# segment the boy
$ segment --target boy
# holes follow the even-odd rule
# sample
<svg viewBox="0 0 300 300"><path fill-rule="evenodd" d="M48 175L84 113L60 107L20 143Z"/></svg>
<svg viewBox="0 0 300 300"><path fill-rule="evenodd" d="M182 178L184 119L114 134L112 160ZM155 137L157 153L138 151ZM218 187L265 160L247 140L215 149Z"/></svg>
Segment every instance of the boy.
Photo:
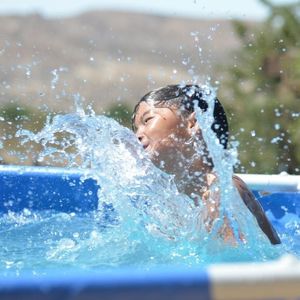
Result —
<svg viewBox="0 0 300 300"><path fill-rule="evenodd" d="M202 133L196 118L193 103L197 103L201 110L206 111L208 107L204 97L204 90L197 85L169 85L147 93L139 102L134 109L133 118L133 126L137 136L144 148L149 153L153 163L166 172L175 176L175 181L180 192L184 193L194 200L196 206L201 200L209 207L210 215L205 221L207 231L211 230L212 223L219 215L219 200L217 196L212 202L213 193L210 188L217 178L213 173L213 164L202 136ZM279 244L280 240L275 230L267 218L261 206L242 180L236 176L233 176L233 181L244 203L255 217L260 227L272 244ZM215 98L212 129L222 146L226 149L228 142L228 125L225 112L220 102ZM235 243L233 232L228 219L224 218L224 224L218 233L227 241ZM243 234L239 232L239 236L243 241Z"/></svg>

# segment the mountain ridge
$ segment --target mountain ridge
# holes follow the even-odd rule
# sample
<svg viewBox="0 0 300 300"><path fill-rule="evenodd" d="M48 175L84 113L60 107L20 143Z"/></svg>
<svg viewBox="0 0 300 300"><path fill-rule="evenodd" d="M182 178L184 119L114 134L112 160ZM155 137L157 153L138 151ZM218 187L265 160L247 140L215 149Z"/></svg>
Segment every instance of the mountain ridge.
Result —
<svg viewBox="0 0 300 300"><path fill-rule="evenodd" d="M234 57L231 53L240 46L229 20L214 20L159 16L147 14L110 11L93 11L66 18L46 18L38 14L19 16L0 16L0 30L1 42L0 61L1 65L0 74L1 91L0 106L9 103L17 103L21 105L40 107L45 104L51 109L58 111L68 111L73 109L72 95L79 92L87 102L92 102L96 110L104 109L119 101L132 104L150 89L170 83L192 80L192 72L200 75L200 79L217 76L217 65L234 63Z"/></svg>

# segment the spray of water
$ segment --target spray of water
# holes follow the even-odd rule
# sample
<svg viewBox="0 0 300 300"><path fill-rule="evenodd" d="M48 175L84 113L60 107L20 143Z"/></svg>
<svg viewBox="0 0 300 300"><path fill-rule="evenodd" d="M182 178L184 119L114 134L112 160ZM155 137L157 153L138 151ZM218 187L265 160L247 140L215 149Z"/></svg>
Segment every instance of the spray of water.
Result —
<svg viewBox="0 0 300 300"><path fill-rule="evenodd" d="M208 105L207 111L203 112L195 102L194 104L197 121L200 126L203 138L205 140L209 154L212 159L214 168L213 171L217 179L210 189L216 192L214 196L218 195L220 199L218 210L219 209L220 218L217 218L214 223L214 234L216 234L220 231L224 221L224 216L228 219L234 234L235 240L244 245L249 249L253 248L264 248L268 243L265 236L259 228L255 219L249 212L245 205L243 204L237 191L233 184L233 167L238 162L237 145L236 143L232 143L230 149L224 149L216 135L214 133L211 125L214 121L214 117L213 115L216 96L216 90L207 84L201 88L204 91L203 96ZM241 239L241 232L243 237ZM197 92L192 90L191 92Z"/></svg>
<svg viewBox="0 0 300 300"><path fill-rule="evenodd" d="M218 143L211 131L214 91L207 87L207 101L210 105L206 113L196 109L198 121L203 131L203 135L214 162L214 171L219 179L213 188L220 192L220 216L214 222L213 230L208 233L202 217L210 213L205 205L195 206L190 198L178 192L173 176L166 174L154 166L132 132L106 116L96 116L93 111L86 114L80 104L80 95L75 95L76 109L75 114L57 115L48 119L44 129L37 134L19 129L17 134L24 142L33 141L42 145L43 149L39 156L39 161L62 160L70 167L79 167L85 172L82 180L93 178L101 187L98 192L99 204L98 211L89 216L94 224L106 218L107 207L113 207L114 219L107 227L106 231L102 231L102 227L96 226L87 230L90 234L88 238L78 243L74 242L74 237L70 239L63 238L47 252L49 260L63 260L65 250L68 254L71 250L76 261L87 248L97 252L96 256L100 261L93 260L93 264L103 266L113 259L115 265L141 262L144 267L150 264L177 263L192 265L196 263L207 263L219 261L252 260L260 261L278 256L280 250L272 248L267 240L261 233L254 219L243 205L235 205L242 203L232 185L232 167L236 160L236 149L225 151ZM226 215L233 227L237 243L233 245L225 244L218 232ZM239 232L243 232L245 239L240 241ZM116 245L122 249L121 253L115 250Z"/></svg>

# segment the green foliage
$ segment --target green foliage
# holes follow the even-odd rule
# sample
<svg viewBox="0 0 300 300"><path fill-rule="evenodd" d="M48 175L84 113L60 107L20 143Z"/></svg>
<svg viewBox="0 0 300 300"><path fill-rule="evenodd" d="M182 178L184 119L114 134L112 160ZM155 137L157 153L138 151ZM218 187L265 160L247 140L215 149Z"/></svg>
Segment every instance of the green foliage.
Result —
<svg viewBox="0 0 300 300"><path fill-rule="evenodd" d="M25 119L29 119L28 118L31 114L31 113L30 109L26 108L23 108L15 104L10 103L0 108L0 115L5 121L12 122L19 122Z"/></svg>
<svg viewBox="0 0 300 300"><path fill-rule="evenodd" d="M23 107L17 104L10 103L8 104L4 104L0 109L0 164L36 164L35 156L40 151L36 145L30 144L22 145L19 139L15 135L16 131L20 129L25 129L37 132L43 127L47 115L31 107Z"/></svg>
<svg viewBox="0 0 300 300"><path fill-rule="evenodd" d="M270 15L267 20L254 28L237 21L232 24L243 46L235 54L237 62L231 67L227 71L224 89L220 91L222 97L226 99L227 105L233 116L232 131L240 142L240 153L241 165L239 171L245 171L263 173L276 173L282 171L286 171L290 173L299 173L300 165L300 75L300 2L284 6L273 5L270 1L262 0L261 2L269 7Z"/></svg>
<svg viewBox="0 0 300 300"><path fill-rule="evenodd" d="M18 128L25 128L31 130L36 131L40 130L45 122L46 118L46 114L31 107L23 107L20 105L12 103L3 105L0 109L0 117L3 123L3 128L5 127L10 128L11 133L15 132Z"/></svg>
<svg viewBox="0 0 300 300"><path fill-rule="evenodd" d="M104 114L111 117L116 120L122 125L126 127L131 128L131 119L132 109L126 104L117 103L110 107L106 113Z"/></svg>

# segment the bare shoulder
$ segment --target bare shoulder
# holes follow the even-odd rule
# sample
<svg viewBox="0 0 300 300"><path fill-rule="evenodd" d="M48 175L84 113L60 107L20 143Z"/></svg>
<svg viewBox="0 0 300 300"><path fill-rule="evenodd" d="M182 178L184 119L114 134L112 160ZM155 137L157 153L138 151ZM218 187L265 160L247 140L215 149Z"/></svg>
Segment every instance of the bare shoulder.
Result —
<svg viewBox="0 0 300 300"><path fill-rule="evenodd" d="M244 181L239 177L235 175L233 175L233 182L237 189L239 193L241 198L246 206L256 219L260 227L269 239L272 244L278 244L280 243L280 239L278 235L272 225L267 218L265 213L262 207L259 202L255 197Z"/></svg>
<svg viewBox="0 0 300 300"><path fill-rule="evenodd" d="M259 215L264 215L264 212L261 206L258 202L255 197L246 184L241 178L235 175L233 175L233 182L239 193L241 198L250 211L256 216Z"/></svg>
<svg viewBox="0 0 300 300"><path fill-rule="evenodd" d="M238 190L242 198L243 196L247 197L251 196L254 197L252 193L246 184L241 178L236 175L233 175L233 182L236 187Z"/></svg>

